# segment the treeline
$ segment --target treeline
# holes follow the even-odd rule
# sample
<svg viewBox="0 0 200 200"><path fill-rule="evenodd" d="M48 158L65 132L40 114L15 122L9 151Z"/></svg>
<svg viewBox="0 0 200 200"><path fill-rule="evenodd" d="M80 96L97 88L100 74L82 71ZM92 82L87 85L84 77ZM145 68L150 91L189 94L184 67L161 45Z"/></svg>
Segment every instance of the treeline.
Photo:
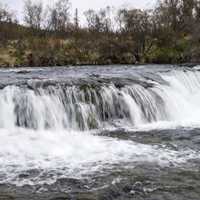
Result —
<svg viewBox="0 0 200 200"><path fill-rule="evenodd" d="M6 6L0 6L0 65L10 65L19 66L24 65L35 66L79 64L123 64L146 63L169 63L200 62L200 0L164 0L158 1L154 9L150 10L132 9L120 9L116 11L109 7L104 8L97 11L90 9L84 12L85 24L81 23L78 8L73 13L71 3L67 0L58 0L53 6L45 6L41 3L35 3L35 1L27 0L24 4L24 26L17 21L15 13L11 12Z"/></svg>

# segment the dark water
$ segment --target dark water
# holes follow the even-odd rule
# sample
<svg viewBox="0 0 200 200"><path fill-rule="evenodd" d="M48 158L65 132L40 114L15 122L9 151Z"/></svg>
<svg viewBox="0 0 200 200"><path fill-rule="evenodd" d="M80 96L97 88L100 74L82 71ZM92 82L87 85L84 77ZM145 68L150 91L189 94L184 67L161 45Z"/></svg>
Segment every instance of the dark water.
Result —
<svg viewBox="0 0 200 200"><path fill-rule="evenodd" d="M0 70L0 132L1 136L0 145L0 199L9 200L13 199L26 200L62 200L66 199L75 200L124 200L128 199L143 200L200 200L200 124L199 120L200 112L200 73L197 68L192 68L172 66L150 65L148 66L118 66L63 68L43 68L7 70Z"/></svg>

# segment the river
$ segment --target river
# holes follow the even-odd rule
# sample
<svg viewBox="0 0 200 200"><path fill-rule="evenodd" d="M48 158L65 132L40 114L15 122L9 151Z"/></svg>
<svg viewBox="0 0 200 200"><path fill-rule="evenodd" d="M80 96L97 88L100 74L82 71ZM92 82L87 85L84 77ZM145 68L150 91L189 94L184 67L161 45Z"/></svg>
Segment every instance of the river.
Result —
<svg viewBox="0 0 200 200"><path fill-rule="evenodd" d="M22 200L62 200L66 199L73 200L124 200L128 199L139 200L200 200L200 194L200 75L199 66L191 68L168 65L161 65L127 66L93 66L71 67L0 69L0 76L0 199L9 200L13 199Z"/></svg>

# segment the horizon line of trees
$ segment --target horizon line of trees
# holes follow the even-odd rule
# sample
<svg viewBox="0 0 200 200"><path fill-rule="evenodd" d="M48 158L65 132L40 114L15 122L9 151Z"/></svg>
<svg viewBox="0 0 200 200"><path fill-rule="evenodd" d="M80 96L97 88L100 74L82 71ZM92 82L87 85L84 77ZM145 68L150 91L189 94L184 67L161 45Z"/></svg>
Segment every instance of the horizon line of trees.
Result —
<svg viewBox="0 0 200 200"><path fill-rule="evenodd" d="M126 29L130 29L133 24L138 25L139 20L143 21L145 19L151 25L159 25L163 27L165 26L169 27L174 31L182 30L189 31L189 26L193 22L200 22L200 0L158 0L156 5L154 9L130 9L126 8L118 9L117 12L112 12L112 8L108 6L97 10L89 9L84 12L84 16L86 20L86 26L80 26L79 12L77 8L75 10L73 19L71 11L72 5L70 0L57 0L55 4L51 6L47 5L46 4L46 8L42 2L43 1L24 0L23 19L25 25L31 28L36 29L40 29L65 32L73 26L77 28L89 28L87 29L101 32L106 31L121 31ZM9 9L9 7L5 5L0 2L0 22L17 23L19 24L15 13Z"/></svg>
<svg viewBox="0 0 200 200"><path fill-rule="evenodd" d="M86 26L81 26L78 9L72 14L71 10L72 6L70 0L58 0L53 6L45 6L40 2L36 2L32 0L25 0L24 5L24 20L26 27L30 28L29 34L36 37L43 37L52 36L73 41L79 48L79 52L94 51L97 53L93 57L97 56L99 60L102 59L115 63L128 60L131 62L188 62L192 60L198 60L200 56L200 0L158 0L155 8L147 10L122 8L113 13L113 10L109 7L102 8L98 10L89 9L83 13L86 20ZM10 39L7 34L3 34L2 28L4 23L9 23L19 25L19 23L16 19L15 13L11 12L7 7L0 5L0 36L2 41L3 38Z"/></svg>

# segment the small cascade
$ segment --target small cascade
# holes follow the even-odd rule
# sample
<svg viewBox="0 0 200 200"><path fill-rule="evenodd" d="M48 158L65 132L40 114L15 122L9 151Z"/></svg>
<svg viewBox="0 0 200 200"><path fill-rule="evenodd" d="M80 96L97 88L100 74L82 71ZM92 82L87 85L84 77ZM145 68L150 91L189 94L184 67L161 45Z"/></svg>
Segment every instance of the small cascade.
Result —
<svg viewBox="0 0 200 200"><path fill-rule="evenodd" d="M6 80L1 79L0 90L0 132L1 136L0 145L0 183L19 186L36 185L53 185L60 179L85 179L92 177L108 176L110 172L119 175L119 171L143 166L157 169L187 166L192 167L199 163L199 151L198 138L199 130L193 131L193 127L197 128L199 123L200 107L200 72L181 68L167 70L143 69L133 69L126 73L125 68L110 69L110 76L106 70L98 69L100 76L86 75L84 71L79 77L65 69L53 69L53 72L60 73L59 77L53 78L55 74L47 70L32 72L24 75L13 72L0 72L1 77L5 77ZM187 127L191 127L192 131L187 132ZM165 131L160 130L166 125ZM70 74L74 75L70 80ZM90 68L86 68L87 73ZM174 131L169 132L175 127ZM9 79L11 76L14 80Z"/></svg>
<svg viewBox="0 0 200 200"><path fill-rule="evenodd" d="M4 128L23 127L31 129L53 129L84 130L88 130L101 128L107 125L112 125L120 121L121 125L128 125L135 127L145 124L162 121L180 121L189 120L193 121L197 120L200 113L200 108L199 104L200 96L200 72L194 71L172 70L171 72L159 74L160 78L169 84L164 84L154 81L152 87L146 87L137 83L126 85L122 87L118 87L112 82L104 84L98 85L87 84L78 86L76 85L67 86L58 83L54 85L48 85L45 87L40 87L32 88L24 86L16 86L12 85L0 90L0 128Z"/></svg>

